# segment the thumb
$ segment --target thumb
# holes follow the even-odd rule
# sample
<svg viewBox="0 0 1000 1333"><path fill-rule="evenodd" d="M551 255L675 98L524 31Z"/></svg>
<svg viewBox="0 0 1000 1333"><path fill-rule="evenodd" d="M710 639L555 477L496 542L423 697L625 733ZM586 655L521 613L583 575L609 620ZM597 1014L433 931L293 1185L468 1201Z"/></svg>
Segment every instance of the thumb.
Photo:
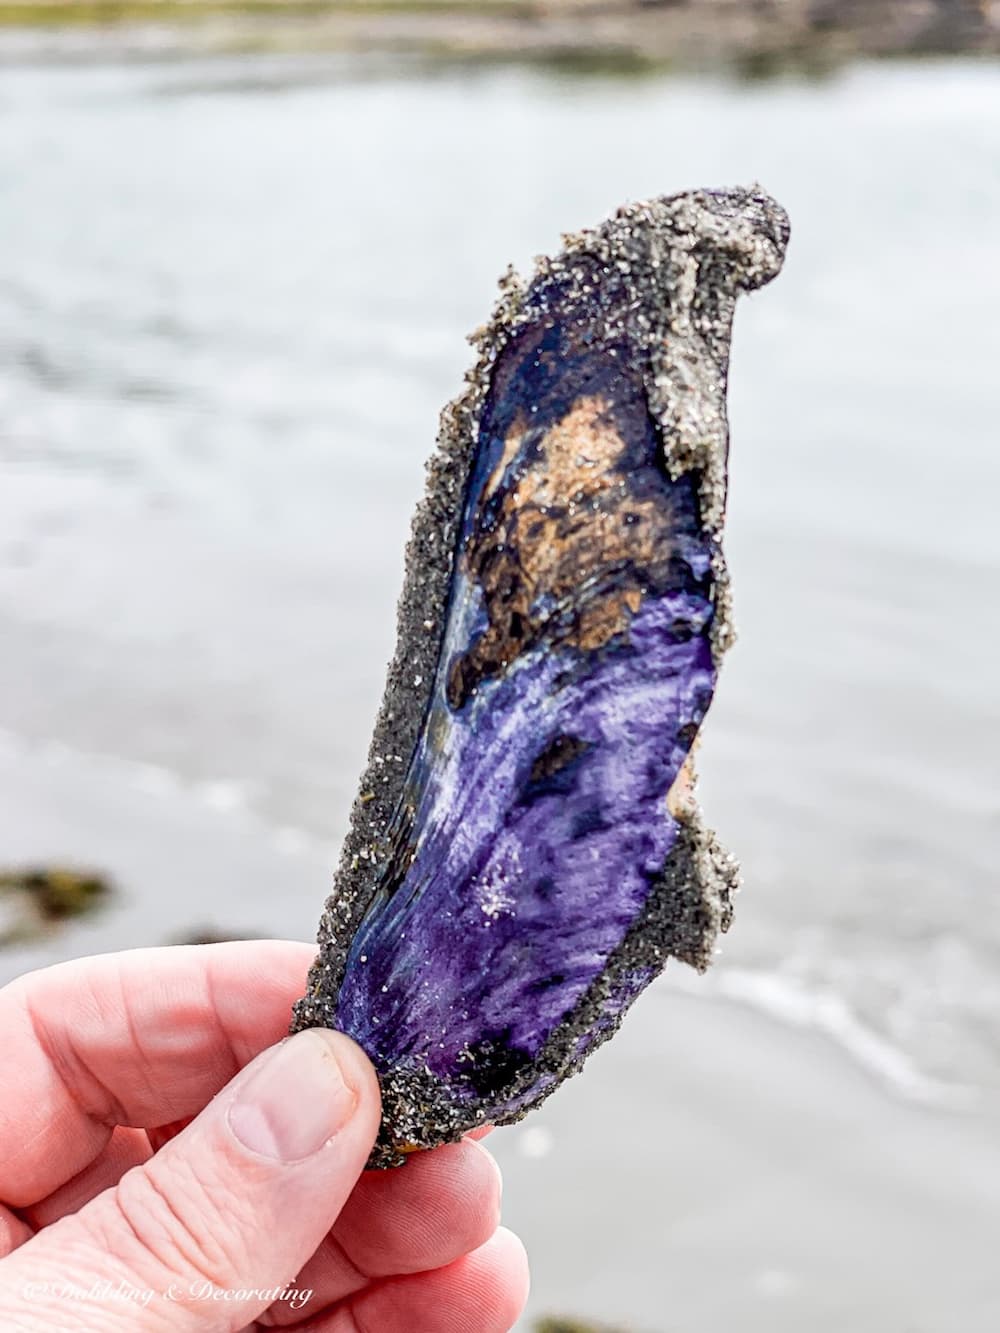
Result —
<svg viewBox="0 0 1000 1333"><path fill-rule="evenodd" d="M111 1333L238 1330L254 1320L296 1276L331 1227L363 1169L377 1132L380 1111L377 1078L364 1053L344 1035L318 1029L302 1032L261 1054L228 1085L181 1134L77 1213L40 1232L4 1261L2 1274L13 1304L2 1307L16 1328L107 1331Z"/></svg>

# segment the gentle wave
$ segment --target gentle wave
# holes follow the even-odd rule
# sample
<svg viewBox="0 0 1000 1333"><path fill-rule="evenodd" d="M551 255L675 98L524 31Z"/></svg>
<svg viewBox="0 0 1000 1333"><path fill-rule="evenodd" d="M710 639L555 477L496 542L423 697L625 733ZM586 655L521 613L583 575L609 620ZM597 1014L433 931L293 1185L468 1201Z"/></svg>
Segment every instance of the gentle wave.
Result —
<svg viewBox="0 0 1000 1333"><path fill-rule="evenodd" d="M165 766L106 753L79 749L52 738L35 740L0 727L0 752L15 759L24 757L56 767L78 765L96 769L108 778L145 795L160 799L186 799L222 817L237 818L249 825L275 849L285 855L314 858L332 866L338 851L337 845L295 826L272 823L261 815L259 807L263 793L257 785L240 779L220 778L193 780Z"/></svg>
<svg viewBox="0 0 1000 1333"><path fill-rule="evenodd" d="M719 967L705 977L694 977L679 969L672 975L672 983L691 994L707 994L746 1005L789 1027L818 1032L831 1040L855 1062L890 1091L913 1103L968 1112L982 1105L983 1091L970 1085L936 1079L926 1074L906 1053L861 1020L842 996L828 989L806 986L800 981L774 971Z"/></svg>
<svg viewBox="0 0 1000 1333"><path fill-rule="evenodd" d="M817 1032L831 1040L890 1091L910 1101L953 1110L973 1110L982 1104L983 1092L974 1086L936 1079L922 1071L909 1055L863 1021L842 995L775 971L720 966L703 977L690 976L685 968L670 973L670 984L690 994L721 998L748 1006L789 1027ZM145 795L160 799L187 799L224 819L238 818L282 855L314 858L333 868L339 848L294 825L270 823L256 808L267 795L257 785L242 780L217 778L192 781L167 767L98 752L80 750L55 739L32 740L0 727L0 752L16 758L23 756L55 766L78 765L100 770L105 776Z"/></svg>

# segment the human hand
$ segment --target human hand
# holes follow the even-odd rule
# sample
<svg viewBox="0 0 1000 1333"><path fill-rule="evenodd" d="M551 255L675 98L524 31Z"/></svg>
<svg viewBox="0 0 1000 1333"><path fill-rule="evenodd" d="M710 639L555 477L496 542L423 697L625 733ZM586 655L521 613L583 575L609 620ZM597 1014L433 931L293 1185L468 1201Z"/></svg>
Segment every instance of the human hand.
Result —
<svg viewBox="0 0 1000 1333"><path fill-rule="evenodd" d="M345 1036L324 1031L303 1032L279 1045L314 952L309 946L273 941L142 950L75 961L27 975L0 992L0 1324L5 1330L120 1333L217 1333L277 1326L326 1333L504 1333L520 1314L528 1285L521 1242L500 1228L500 1174L485 1148L469 1140L415 1156L400 1170L362 1173L379 1125L379 1095L374 1070L360 1049Z"/></svg>

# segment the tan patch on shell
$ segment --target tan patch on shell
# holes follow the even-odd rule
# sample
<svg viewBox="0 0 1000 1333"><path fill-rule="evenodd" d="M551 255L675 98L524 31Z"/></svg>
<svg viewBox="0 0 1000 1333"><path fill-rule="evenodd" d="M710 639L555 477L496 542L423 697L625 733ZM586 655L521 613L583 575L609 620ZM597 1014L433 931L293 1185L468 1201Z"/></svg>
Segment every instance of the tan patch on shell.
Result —
<svg viewBox="0 0 1000 1333"><path fill-rule="evenodd" d="M694 804L694 796L695 776L693 766L693 755L688 754L667 794L666 801L668 812L676 819L681 819L689 814Z"/></svg>
<svg viewBox="0 0 1000 1333"><path fill-rule="evenodd" d="M499 497L496 521L469 544L463 556L468 576L481 586L490 623L466 653L451 663L448 692L452 706L458 706L481 678L497 674L559 619L558 641L592 652L625 631L644 600L638 570L668 563L672 551L670 506L657 496L638 497L629 488L629 474L623 463L626 446L614 423L609 403L599 395L583 397L541 437L533 457L519 471L517 462L531 427L520 413L505 439L503 453L485 488L485 497Z"/></svg>

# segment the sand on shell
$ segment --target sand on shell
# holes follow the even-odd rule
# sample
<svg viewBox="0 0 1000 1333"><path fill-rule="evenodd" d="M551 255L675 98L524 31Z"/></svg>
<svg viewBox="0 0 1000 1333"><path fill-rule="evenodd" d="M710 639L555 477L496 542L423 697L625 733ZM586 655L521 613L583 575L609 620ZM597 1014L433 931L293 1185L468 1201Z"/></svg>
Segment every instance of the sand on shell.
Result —
<svg viewBox="0 0 1000 1333"><path fill-rule="evenodd" d="M587 296L609 324L626 323L642 360L649 415L661 428L666 467L674 478L693 471L699 476L700 523L713 540L711 653L717 668L733 639L729 576L722 551L728 443L726 400L730 334L737 296L768 284L781 270L790 232L787 214L757 185L746 188L695 190L622 206L595 228L565 234L558 254L538 257L528 283L508 269L490 320L469 338L478 353L461 392L442 411L437 446L427 466L427 488L413 518L397 615L397 641L334 883L319 925L318 956L290 1030L338 1025L338 999L353 939L368 909L393 842L393 824L438 672L466 486L479 446L479 425L500 355L519 330L545 318L531 299L537 285L556 278L568 284L574 301L592 290L581 262L589 258L624 280L601 282L599 297ZM737 865L704 822L689 785L676 840L642 908L592 981L525 1066L493 1098L468 1102L425 1066L380 1069L384 1125L370 1165L399 1166L409 1151L454 1140L488 1118L504 1124L518 1119L580 1069L588 1054L615 1032L628 1007L607 1000L634 975L653 976L670 956L703 970L709 965L718 933L728 928L738 877Z"/></svg>

